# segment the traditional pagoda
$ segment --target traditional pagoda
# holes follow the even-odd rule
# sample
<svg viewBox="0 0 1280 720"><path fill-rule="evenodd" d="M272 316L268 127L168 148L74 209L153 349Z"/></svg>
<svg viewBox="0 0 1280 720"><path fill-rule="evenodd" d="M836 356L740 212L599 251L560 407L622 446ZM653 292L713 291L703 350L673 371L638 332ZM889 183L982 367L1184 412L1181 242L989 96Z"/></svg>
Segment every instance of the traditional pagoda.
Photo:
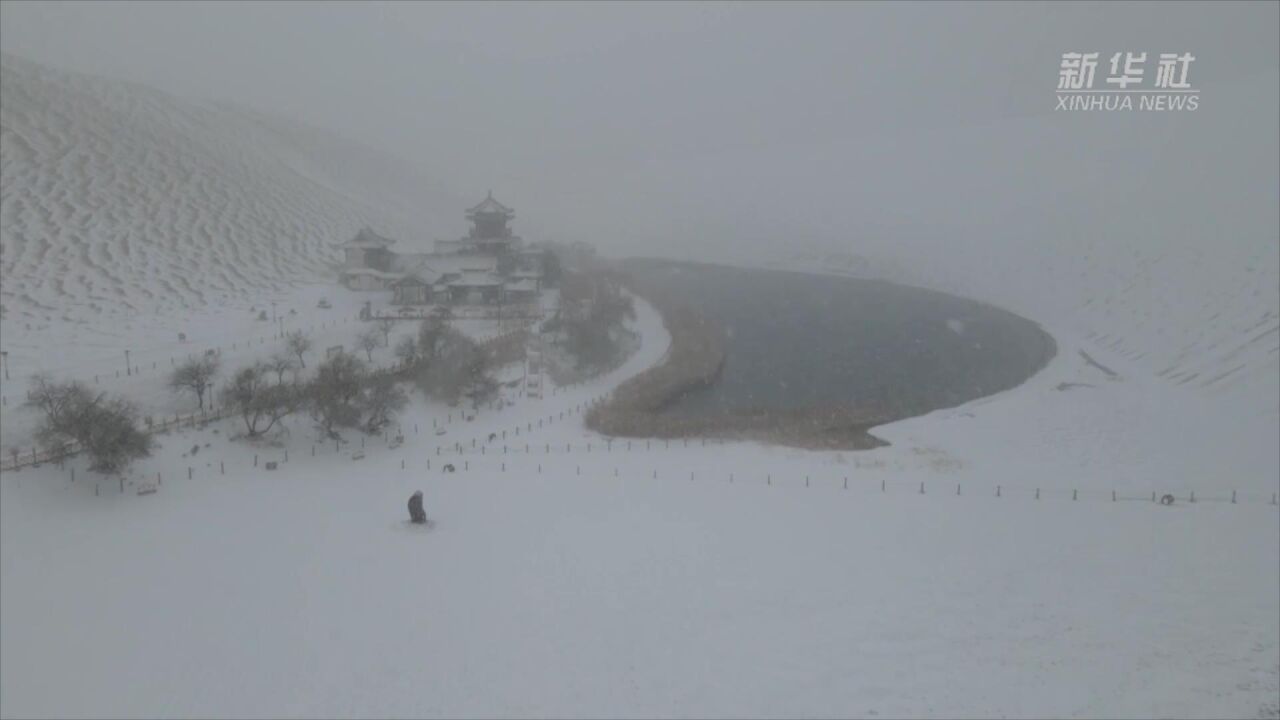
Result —
<svg viewBox="0 0 1280 720"><path fill-rule="evenodd" d="M463 243L475 252L498 255L507 253L519 244L519 238L513 236L508 224L515 216L514 211L494 199L491 189L485 200L466 211L465 216L473 225Z"/></svg>

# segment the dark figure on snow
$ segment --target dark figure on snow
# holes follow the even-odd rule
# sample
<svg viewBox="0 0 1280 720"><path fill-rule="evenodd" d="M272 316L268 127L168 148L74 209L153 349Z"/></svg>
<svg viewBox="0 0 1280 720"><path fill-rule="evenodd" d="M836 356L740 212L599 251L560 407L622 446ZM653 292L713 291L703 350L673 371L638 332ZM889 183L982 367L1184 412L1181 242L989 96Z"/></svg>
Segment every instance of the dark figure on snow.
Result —
<svg viewBox="0 0 1280 720"><path fill-rule="evenodd" d="M411 518L411 522L419 524L424 524L427 520L423 506L423 495L421 491L416 491L410 498L408 502L408 507Z"/></svg>

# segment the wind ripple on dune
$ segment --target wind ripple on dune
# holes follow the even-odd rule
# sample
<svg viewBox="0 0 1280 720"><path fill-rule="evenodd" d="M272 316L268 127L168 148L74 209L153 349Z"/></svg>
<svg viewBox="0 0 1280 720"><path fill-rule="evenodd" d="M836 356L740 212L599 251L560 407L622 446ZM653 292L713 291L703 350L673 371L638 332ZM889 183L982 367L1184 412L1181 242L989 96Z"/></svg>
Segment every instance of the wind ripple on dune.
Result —
<svg viewBox="0 0 1280 720"><path fill-rule="evenodd" d="M419 223L335 190L332 182L317 183L291 166L300 142L281 143L278 127L265 132L260 119L231 109L193 103L136 85L58 71L6 55L0 65L0 162L3 166L0 235L0 297L11 316L55 322L64 316L128 316L170 302L193 307L207 305L215 298L316 281L333 281L331 266L339 257L337 247L371 219L386 232L411 237ZM332 152L329 148L314 146L314 153Z"/></svg>

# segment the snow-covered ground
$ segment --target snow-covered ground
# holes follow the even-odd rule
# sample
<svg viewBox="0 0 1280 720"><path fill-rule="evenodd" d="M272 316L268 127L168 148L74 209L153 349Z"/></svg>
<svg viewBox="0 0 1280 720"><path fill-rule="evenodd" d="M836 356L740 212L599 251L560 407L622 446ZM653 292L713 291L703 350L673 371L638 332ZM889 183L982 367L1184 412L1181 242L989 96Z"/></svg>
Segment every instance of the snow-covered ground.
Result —
<svg viewBox="0 0 1280 720"><path fill-rule="evenodd" d="M654 312L642 302L637 326L646 343L624 367L599 381L463 421L419 400L402 420L408 442L395 450L372 438L361 460L323 445L311 457L312 434L297 422L286 447L257 449L225 441L234 424L167 438L162 451L136 468L138 481L163 473L160 493L142 497L54 466L7 475L0 485L4 715L715 716L1251 716L1276 712L1278 514L1254 485L1238 504L1220 502L1234 485L1218 475L1198 486L1201 502L1161 507L1146 500L1149 490L1181 491L1180 484L1068 462L1045 451L1042 425L1025 422L1025 407L1079 406L1089 388L1055 391L1051 385L1066 378L1091 380L1068 356L1007 396L884 429L896 445L867 453L814 453L744 444L710 446L602 440L581 429L581 406L661 357L667 339ZM407 525L404 502L422 488L434 526L426 532Z"/></svg>
<svg viewBox="0 0 1280 720"><path fill-rule="evenodd" d="M324 445L300 416L277 445L230 442L235 420L168 435L156 455L136 465L126 491L87 472L81 459L0 476L0 716L909 716L1276 717L1280 712L1280 509L1269 503L1279 488L1276 246L1229 238L1215 253L1121 254L1101 239L1077 255L1010 256L1020 273L982 258L950 266L912 257L907 280L999 303L1042 323L1058 342L1059 356L1020 388L875 430L892 445L863 453L815 452L759 445L607 441L582 428L582 406L661 358L669 340L652 308L639 302L640 352L607 377L462 421L457 410L415 399L400 421L407 442L393 450L383 438ZM32 419L16 409L26 377L36 368L99 383L162 413L191 410L161 386L168 359L217 346L230 367L280 347L251 306L315 334L317 348L352 343L361 296L330 285L331 246L367 223L407 237L416 227L350 153L321 153L328 140L223 108L197 108L143 88L59 73L5 56L1 127L4 344L12 367L0 416L4 444L20 442ZM434 526L425 532L405 524L407 496L421 488ZM142 374L117 378L126 348ZM1178 496L1172 508L1150 503L1151 492ZM160 478L159 493L137 496L138 484Z"/></svg>

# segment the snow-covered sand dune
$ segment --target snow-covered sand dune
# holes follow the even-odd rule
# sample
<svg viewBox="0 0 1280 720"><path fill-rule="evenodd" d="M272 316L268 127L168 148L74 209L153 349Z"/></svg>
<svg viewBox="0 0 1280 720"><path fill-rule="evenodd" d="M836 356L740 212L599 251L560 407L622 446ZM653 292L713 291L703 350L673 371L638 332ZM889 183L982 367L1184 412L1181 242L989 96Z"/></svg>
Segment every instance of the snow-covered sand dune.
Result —
<svg viewBox="0 0 1280 720"><path fill-rule="evenodd" d="M90 381L101 375L106 388L144 400L144 412L164 414L190 410L162 393L113 376L124 368L124 350L130 350L133 364L147 371L209 348L226 348L274 332L270 323L255 323L257 312L275 301L289 331L353 316L359 299L333 286L339 245L367 224L415 248L461 224L464 203L399 162L327 132L223 104L186 100L139 85L54 69L5 54L0 60L0 327L11 377L3 383L4 447L30 448L26 417L15 409L30 374L39 371ZM302 321L287 311L313 307L322 295L335 300L335 311ZM348 345L354 329L316 340Z"/></svg>
<svg viewBox="0 0 1280 720"><path fill-rule="evenodd" d="M67 325L113 324L135 317L186 313L215 305L237 304L257 293L332 278L332 264L341 258L336 246L366 224L408 241L427 241L443 219L432 208L451 207L448 195L423 186L421 179L369 150L326 133L224 105L188 101L141 86L57 70L5 54L0 109L0 247L2 254L0 293L8 343L20 343L26 333L37 333L47 351L49 341L67 341Z"/></svg>

